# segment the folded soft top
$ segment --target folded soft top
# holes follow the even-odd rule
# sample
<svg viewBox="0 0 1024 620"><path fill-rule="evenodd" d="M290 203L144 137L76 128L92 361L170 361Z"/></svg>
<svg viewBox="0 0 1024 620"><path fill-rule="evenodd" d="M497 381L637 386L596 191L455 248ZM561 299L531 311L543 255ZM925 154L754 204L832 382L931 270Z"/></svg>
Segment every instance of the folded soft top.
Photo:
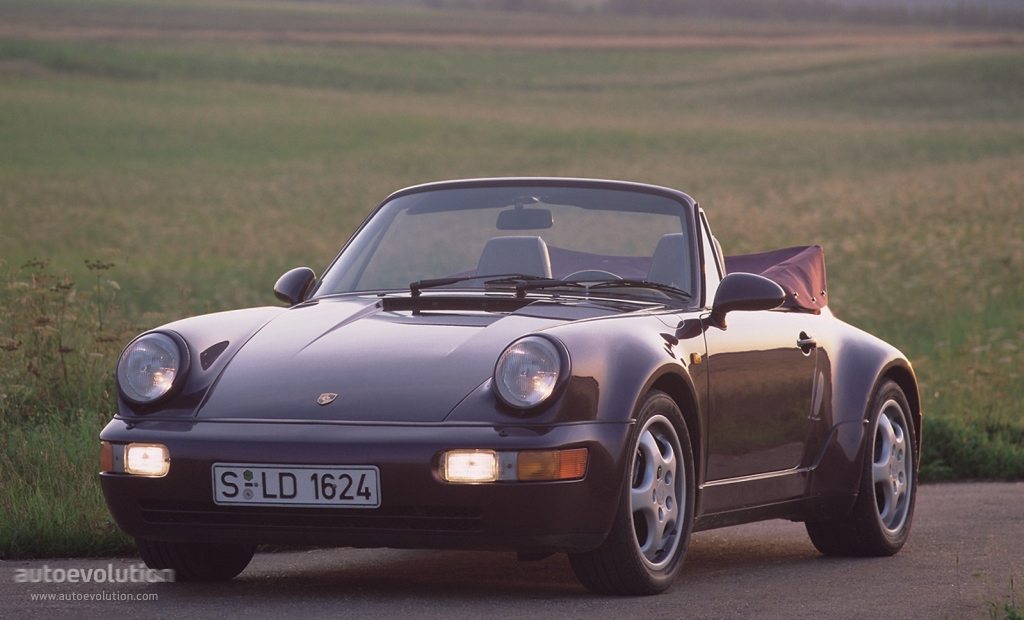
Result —
<svg viewBox="0 0 1024 620"><path fill-rule="evenodd" d="M827 296L826 275L823 248L818 245L793 247L752 254L725 256L725 262L727 273L741 272L757 274L773 280L786 291L786 300L782 306L786 307L818 312L827 305Z"/></svg>

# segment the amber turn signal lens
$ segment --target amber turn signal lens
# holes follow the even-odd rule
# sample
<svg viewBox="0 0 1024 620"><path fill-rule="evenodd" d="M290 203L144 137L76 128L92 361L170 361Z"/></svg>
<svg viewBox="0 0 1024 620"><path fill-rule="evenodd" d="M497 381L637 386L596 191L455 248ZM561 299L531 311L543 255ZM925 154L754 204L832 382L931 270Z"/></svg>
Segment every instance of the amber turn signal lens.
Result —
<svg viewBox="0 0 1024 620"><path fill-rule="evenodd" d="M571 480L583 478L586 472L588 461L588 450L583 448L565 450L549 451L523 451L518 454L517 475L519 481L538 481Z"/></svg>
<svg viewBox="0 0 1024 620"><path fill-rule="evenodd" d="M100 447L100 464L102 473L108 473L113 472L114 466L113 447L111 443L106 441L102 441Z"/></svg>

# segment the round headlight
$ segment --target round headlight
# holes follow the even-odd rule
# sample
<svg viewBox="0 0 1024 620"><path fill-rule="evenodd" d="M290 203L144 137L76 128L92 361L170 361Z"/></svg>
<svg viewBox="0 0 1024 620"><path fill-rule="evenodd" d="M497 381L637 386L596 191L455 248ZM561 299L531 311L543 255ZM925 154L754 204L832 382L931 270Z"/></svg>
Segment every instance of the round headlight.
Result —
<svg viewBox="0 0 1024 620"><path fill-rule="evenodd" d="M515 341L502 353L497 362L494 374L494 383L498 396L509 406L520 409L527 409L538 405L550 397L554 392L563 372L562 356L555 344L546 338L531 336Z"/></svg>
<svg viewBox="0 0 1024 620"><path fill-rule="evenodd" d="M142 336L129 344L120 357L117 368L117 381L123 396L128 400L137 404L149 404L169 393L183 370L183 360L177 343L167 335L159 333L152 333Z"/></svg>

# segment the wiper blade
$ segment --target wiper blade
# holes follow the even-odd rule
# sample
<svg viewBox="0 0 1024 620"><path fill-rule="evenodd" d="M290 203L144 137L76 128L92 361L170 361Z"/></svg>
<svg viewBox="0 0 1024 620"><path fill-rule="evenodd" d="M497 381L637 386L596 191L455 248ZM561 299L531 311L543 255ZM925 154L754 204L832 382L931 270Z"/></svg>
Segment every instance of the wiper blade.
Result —
<svg viewBox="0 0 1024 620"><path fill-rule="evenodd" d="M415 282L410 283L409 287L412 297L419 297L423 289L445 286L471 280L480 279L490 279L484 284L499 283L520 283L525 281L544 280L551 280L548 278L523 274L494 274L492 275L479 275L457 276L441 278L419 280Z"/></svg>
<svg viewBox="0 0 1024 620"><path fill-rule="evenodd" d="M556 279L543 278L538 280L521 281L515 285L516 295L521 298L525 297L525 293L530 290L539 290L549 288L566 287L587 289L586 285L578 282Z"/></svg>
<svg viewBox="0 0 1024 620"><path fill-rule="evenodd" d="M486 284L512 282L516 282L515 289L518 297L523 297L527 291L561 287L590 290L621 287L634 288L644 288L661 291L682 299L689 299L693 296L688 292L668 284L637 279L617 279L588 284L579 281L550 278L542 278L532 277L528 279L515 276L489 281Z"/></svg>
<svg viewBox="0 0 1024 620"><path fill-rule="evenodd" d="M485 282L485 285L492 284L509 284L539 281L548 281L552 278L523 274L500 274L502 275L482 276L481 277L491 278Z"/></svg>
<svg viewBox="0 0 1024 620"><path fill-rule="evenodd" d="M422 289L444 286L474 279L478 276L473 276L451 277L419 280L409 284L410 292L412 297L419 297Z"/></svg>
<svg viewBox="0 0 1024 620"><path fill-rule="evenodd" d="M589 286L589 290L621 287L632 288L645 288L664 292L680 298L687 299L693 298L691 293L668 284L637 279L618 279L597 283Z"/></svg>
<svg viewBox="0 0 1024 620"><path fill-rule="evenodd" d="M588 291L613 288L643 288L660 291L684 299L689 299L693 296L688 292L668 284L637 279L619 279L589 284L573 281L523 274L495 274L491 275L471 275L419 280L409 285L411 297L419 297L422 290L449 285L471 280L485 279L485 285L496 285L509 284L514 285L517 298L525 297L527 291L561 287L566 288L584 289Z"/></svg>

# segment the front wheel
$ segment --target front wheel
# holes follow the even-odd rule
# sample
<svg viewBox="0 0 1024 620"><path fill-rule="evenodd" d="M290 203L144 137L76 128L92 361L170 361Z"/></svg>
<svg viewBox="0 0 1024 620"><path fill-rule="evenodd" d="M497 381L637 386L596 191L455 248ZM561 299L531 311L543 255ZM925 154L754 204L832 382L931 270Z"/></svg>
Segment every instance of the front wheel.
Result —
<svg viewBox="0 0 1024 620"><path fill-rule="evenodd" d="M806 528L813 544L822 553L828 555L881 557L894 555L903 547L909 535L916 497L917 469L915 429L910 419L910 407L902 390L895 382L887 381L880 386L875 396L862 465L861 484L857 499L850 513L838 521L818 522L806 522Z"/></svg>
<svg viewBox="0 0 1024 620"><path fill-rule="evenodd" d="M576 575L587 588L600 593L631 595L657 594L664 591L672 584L681 569L692 529L694 509L694 474L693 455L686 424L676 403L666 394L654 390L647 396L640 409L632 436L625 473L625 482L614 522L607 538L601 546L590 552L569 554L569 559Z"/></svg>
<svg viewBox="0 0 1024 620"><path fill-rule="evenodd" d="M250 562L255 552L255 546L229 543L194 543L157 541L137 538L136 543L140 556L150 569L174 569L176 581L214 582L230 580L242 572Z"/></svg>

